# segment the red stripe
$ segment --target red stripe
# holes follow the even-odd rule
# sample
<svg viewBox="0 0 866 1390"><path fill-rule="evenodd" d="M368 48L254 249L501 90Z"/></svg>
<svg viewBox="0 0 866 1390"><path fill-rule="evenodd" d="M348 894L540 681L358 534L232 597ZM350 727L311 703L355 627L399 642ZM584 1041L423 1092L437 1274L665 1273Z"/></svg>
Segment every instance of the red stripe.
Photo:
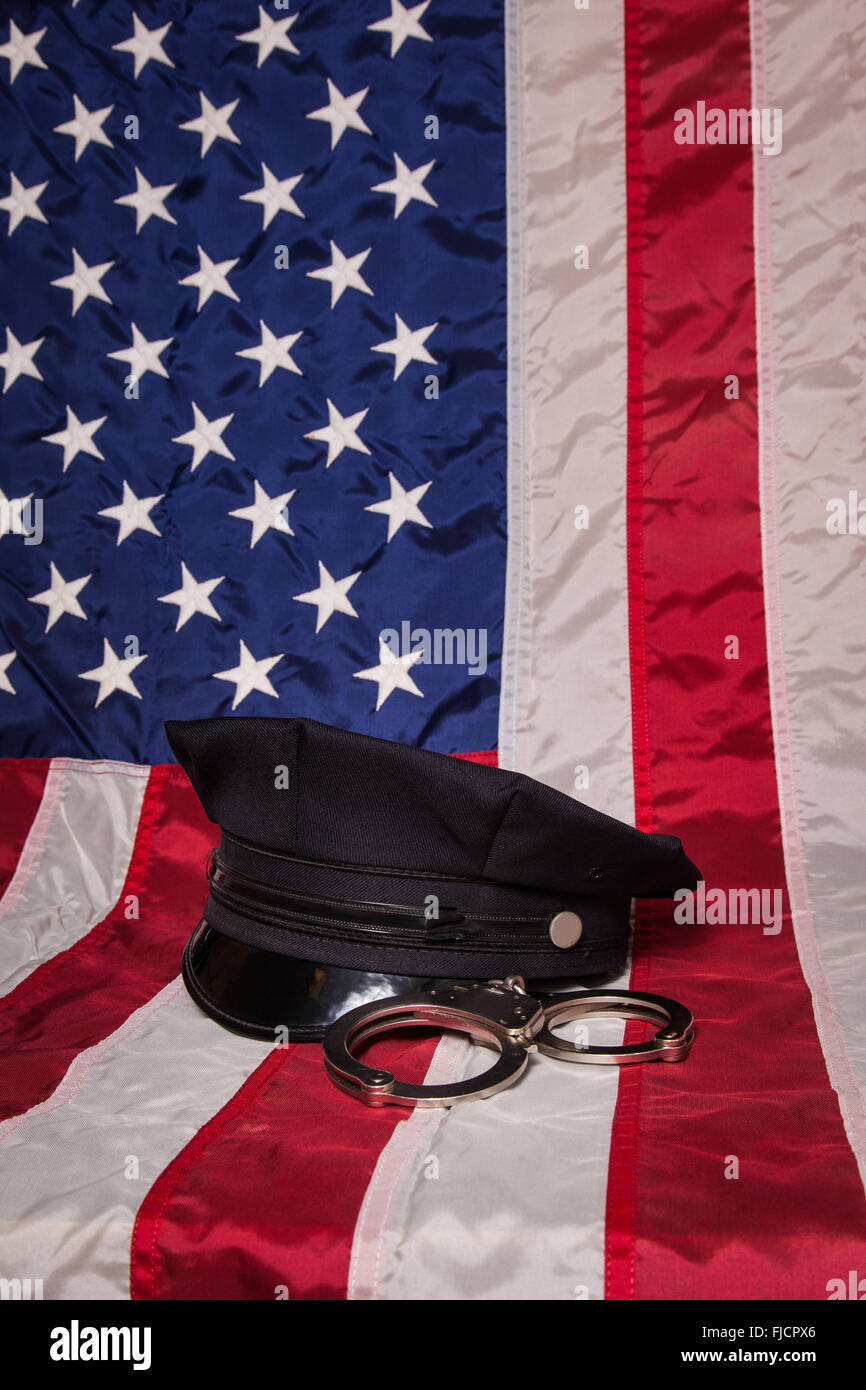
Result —
<svg viewBox="0 0 866 1390"><path fill-rule="evenodd" d="M274 1300L283 1287L292 1300L337 1300L345 1298L353 1237L360 1208L381 1151L408 1112L390 1108L371 1110L343 1094L326 1079L319 1045L307 1044L272 1052L222 1110L195 1137L150 1189L137 1218L131 1249L131 1294L134 1299ZM380 1049L375 1060L406 1080L422 1082L438 1039L402 1041Z"/></svg>
<svg viewBox="0 0 866 1390"><path fill-rule="evenodd" d="M41 800L50 764L48 759L21 758L0 760L0 896L4 892L14 872Z"/></svg>
<svg viewBox="0 0 866 1390"><path fill-rule="evenodd" d="M747 0L718 0L697 10L689 0L672 0L662 9L626 1L630 333L629 500L632 533L641 522L644 556L629 548L636 766L650 753L654 828L679 831L711 887L785 888L765 652L757 446L751 149L738 146L675 146L673 111L701 100L726 109L751 105ZM866 1224L863 1191L828 1079L796 950L786 898L782 934L765 937L760 925L676 927L666 903L639 912L633 984L683 998L698 1017L698 1040L684 1065L623 1070L614 1128L608 1202L607 1293L610 1298L826 1298L827 1282L863 1265ZM724 400L723 379L732 372L740 377L740 400ZM728 634L739 637L739 660L723 659ZM735 1158L740 1177L726 1178Z"/></svg>
<svg viewBox="0 0 866 1390"><path fill-rule="evenodd" d="M236 1118L247 1112L264 1086L283 1065L296 1049L290 1046L284 1053L275 1048L225 1106L196 1135L168 1166L150 1190L137 1215L131 1245L131 1295L133 1299L158 1299L161 1293L160 1276L160 1238L168 1205L196 1161L214 1140L227 1129ZM209 1298L219 1298L209 1280L206 1286ZM234 1210L236 1191L224 1210ZM198 1263L194 1260L195 1278L198 1282Z"/></svg>
<svg viewBox="0 0 866 1390"><path fill-rule="evenodd" d="M135 1010L177 975L183 945L201 912L205 891L203 867L215 835L181 769L169 764L152 769L145 795L133 854L119 902L108 916L72 947L43 964L0 1001L0 1071L4 1077L0 1119L25 1111L51 1094L78 1053L108 1036ZM138 899L139 919L126 917L130 895Z"/></svg>
<svg viewBox="0 0 866 1390"><path fill-rule="evenodd" d="M379 1157L395 1128L407 1115L395 1109L370 1110L337 1090L326 1078L318 1044L273 1051L216 1116L161 1174L145 1199L136 1222L131 1248L131 1291L135 1299L275 1299L277 1288L285 1288L292 1300L345 1298L353 1238L359 1211ZM399 1033L393 1042L382 1041L376 1060L406 1080L422 1081L437 1041ZM473 760L490 762L490 754L471 754Z"/></svg>

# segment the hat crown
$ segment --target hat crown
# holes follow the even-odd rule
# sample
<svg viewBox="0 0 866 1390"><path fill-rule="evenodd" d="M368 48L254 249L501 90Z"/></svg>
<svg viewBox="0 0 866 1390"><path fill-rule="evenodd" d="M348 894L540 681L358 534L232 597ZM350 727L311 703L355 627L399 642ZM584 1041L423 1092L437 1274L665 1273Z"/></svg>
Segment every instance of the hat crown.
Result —
<svg viewBox="0 0 866 1390"><path fill-rule="evenodd" d="M675 836L649 836L522 774L336 728L311 719L237 716L165 723L169 745L184 768L209 818L237 838L272 851L328 863L466 878L600 895L655 895L694 885L698 875Z"/></svg>

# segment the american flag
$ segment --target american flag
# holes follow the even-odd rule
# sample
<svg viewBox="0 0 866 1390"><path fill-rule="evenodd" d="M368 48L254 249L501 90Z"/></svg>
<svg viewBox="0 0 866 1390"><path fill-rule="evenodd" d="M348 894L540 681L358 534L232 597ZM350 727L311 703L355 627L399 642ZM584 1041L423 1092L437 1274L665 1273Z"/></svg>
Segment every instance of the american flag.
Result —
<svg viewBox="0 0 866 1390"><path fill-rule="evenodd" d="M0 779L0 1295L52 1299L837 1299L866 1293L866 1078L858 854L864 801L857 480L863 364L850 138L862 112L864 67L845 67L859 24L823 0L792 13L783 0L604 5L593 0L360 0L350 3L151 0L6 1L0 31L0 100L3 104L0 463ZM683 998L698 1018L698 1041L681 1068L568 1068L538 1057L519 1086L482 1104L403 1115L363 1109L326 1081L318 1046L273 1047L227 1034L197 1011L178 978L180 953L205 900L203 868L214 833L163 740L162 720L232 713L314 717L346 728L518 768L644 829L679 832L712 889L781 894L780 931L742 922L675 927L670 904L639 905L627 984ZM779 149L679 141L684 110L779 111ZM443 1080L476 1063L468 1042L393 1042L387 1064L408 1079ZM842 497L855 526L838 535L825 523Z"/></svg>
<svg viewBox="0 0 866 1390"><path fill-rule="evenodd" d="M9 228L3 287L6 540L4 689L11 697L2 751L160 762L169 757L161 726L167 714L295 712L443 749L495 746L505 553L504 106L493 79L503 31L496 4L481 5L463 33L456 6L440 5L427 30L423 7L326 7L291 12L246 5L80 5L9 22L4 90ZM465 662L422 666L400 647L381 652L379 633L479 629L489 632L488 668L468 681ZM483 125L460 118L467 88L484 79L483 52L492 66Z"/></svg>

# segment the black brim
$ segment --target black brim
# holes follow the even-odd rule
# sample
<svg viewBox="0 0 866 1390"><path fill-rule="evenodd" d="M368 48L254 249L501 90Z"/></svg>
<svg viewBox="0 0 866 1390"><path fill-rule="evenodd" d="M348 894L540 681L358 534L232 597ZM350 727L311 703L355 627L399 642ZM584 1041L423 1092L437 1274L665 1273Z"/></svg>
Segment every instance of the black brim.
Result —
<svg viewBox="0 0 866 1390"><path fill-rule="evenodd" d="M183 979L192 998L204 1012L232 1032L270 1042L320 1042L326 1029L346 1012L368 1002L417 991L432 982L428 977L383 974L318 963L262 950L222 934L202 920L188 942L182 961Z"/></svg>
<svg viewBox="0 0 866 1390"><path fill-rule="evenodd" d="M444 980L445 976L419 976L359 970L327 963L315 962L263 949L220 932L202 918L188 942L182 960L182 974L188 992L201 1010L231 1032L272 1043L285 1042L320 1042L327 1028L349 1011L364 1004L426 989ZM572 977L571 984L605 984L621 970L622 959L609 959L588 973L585 968ZM563 986L563 978L539 973L526 983L548 990Z"/></svg>

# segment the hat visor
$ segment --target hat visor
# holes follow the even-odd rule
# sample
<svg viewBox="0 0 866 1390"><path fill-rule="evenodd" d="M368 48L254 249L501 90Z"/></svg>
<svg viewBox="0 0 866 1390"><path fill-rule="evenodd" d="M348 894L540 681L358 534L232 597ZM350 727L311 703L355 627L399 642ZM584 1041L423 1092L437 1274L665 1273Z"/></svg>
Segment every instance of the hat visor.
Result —
<svg viewBox="0 0 866 1390"><path fill-rule="evenodd" d="M303 960L258 948L222 934L202 919L186 946L182 963L183 978L190 995L204 1012L235 1033L272 1042L320 1042L326 1029L346 1012L365 1003L423 989L431 978L370 972Z"/></svg>

